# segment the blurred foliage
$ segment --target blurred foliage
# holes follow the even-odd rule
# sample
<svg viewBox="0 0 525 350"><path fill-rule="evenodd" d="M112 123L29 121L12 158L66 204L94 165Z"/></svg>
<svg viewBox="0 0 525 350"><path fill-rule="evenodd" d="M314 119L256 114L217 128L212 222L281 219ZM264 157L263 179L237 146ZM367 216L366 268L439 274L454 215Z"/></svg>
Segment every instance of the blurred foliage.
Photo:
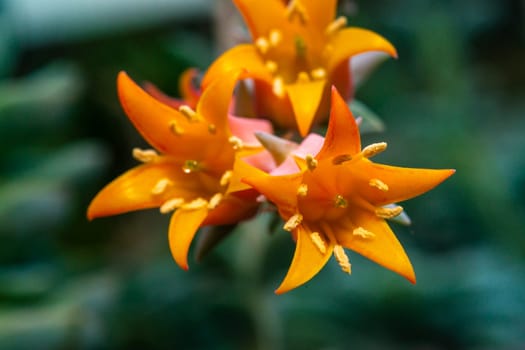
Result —
<svg viewBox="0 0 525 350"><path fill-rule="evenodd" d="M133 164L130 148L145 145L119 108L114 82L118 70L126 70L135 80L150 80L168 93L177 95L177 76L190 65L204 69L213 60L213 29L208 8L202 17L176 18L143 28L131 27L74 41L29 47L14 32L7 12L0 10L0 262L0 349L126 349L130 348L179 349L347 349L520 349L525 347L525 171L523 132L525 128L525 5L523 1L456 1L409 0L402 2L378 1L342 1L340 11L349 16L350 24L370 28L388 37L396 46L401 58L384 63L358 91L353 109L362 115L370 130L384 132L366 134L364 142L389 141L389 151L379 156L379 162L414 167L454 167L458 174L433 192L403 204L414 224L394 228L412 260L419 278L416 286L352 253L353 275L347 278L332 261L311 283L280 297L271 293L283 277L293 254L293 243L268 214L241 225L217 249L192 266L190 274L179 270L172 261L166 239L168 218L151 211L87 222L85 209L99 188Z"/></svg>

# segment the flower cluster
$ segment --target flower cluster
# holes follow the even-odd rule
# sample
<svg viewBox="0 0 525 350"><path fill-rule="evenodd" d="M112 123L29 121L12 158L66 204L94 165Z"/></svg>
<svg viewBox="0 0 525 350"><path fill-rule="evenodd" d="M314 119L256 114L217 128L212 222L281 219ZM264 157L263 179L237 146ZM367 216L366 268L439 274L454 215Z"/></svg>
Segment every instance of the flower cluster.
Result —
<svg viewBox="0 0 525 350"><path fill-rule="evenodd" d="M117 78L118 93L122 107L133 124L153 149L133 149L133 155L141 164L120 176L99 192L88 208L88 219L150 208L159 208L161 213L172 213L169 229L169 245L176 263L186 270L189 247L201 226L233 224L253 217L264 200L272 204L296 243L296 248L289 271L275 293L283 293L310 281L333 255L344 272L351 273L351 263L344 249L350 249L415 282L415 275L408 257L386 221L404 214L398 203L428 191L453 174L455 170L435 170L394 167L375 163L369 159L386 149L386 143L376 143L362 148L358 122L347 106L353 94L350 60L359 53L381 51L396 58L396 50L386 39L368 30L346 27L345 17L335 19L336 1L296 0L233 0L245 19L253 40L252 44L241 44L227 51L212 64L202 78L201 86L195 86L193 82L198 73L194 70L187 71L180 79L181 100L168 97L151 85L140 87L122 71ZM238 104L254 105L255 117L238 116ZM237 94L235 88L241 81L252 81L250 93ZM328 128L324 137L308 131L327 121Z"/></svg>

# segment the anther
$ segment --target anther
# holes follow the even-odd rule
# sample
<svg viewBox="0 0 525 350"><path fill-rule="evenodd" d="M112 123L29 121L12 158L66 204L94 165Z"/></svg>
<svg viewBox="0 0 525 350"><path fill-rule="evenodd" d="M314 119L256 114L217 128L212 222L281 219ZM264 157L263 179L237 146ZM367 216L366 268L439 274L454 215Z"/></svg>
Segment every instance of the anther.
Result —
<svg viewBox="0 0 525 350"><path fill-rule="evenodd" d="M292 21L294 17L298 17L300 21L303 26L308 21L308 17L306 11L304 7L300 2L299 0L291 0L289 4L288 5L286 13L289 21Z"/></svg>
<svg viewBox="0 0 525 350"><path fill-rule="evenodd" d="M303 219L303 217L301 214L297 213L290 217L285 224L284 223L283 229L287 231L292 231L299 225L300 225Z"/></svg>
<svg viewBox="0 0 525 350"><path fill-rule="evenodd" d="M310 82L310 78L307 72L302 71L298 73L297 78L297 83L306 83Z"/></svg>
<svg viewBox="0 0 525 350"><path fill-rule="evenodd" d="M277 30L278 29L274 29L270 31L269 36L269 42L271 46L275 46L279 44L282 39L282 35L281 31Z"/></svg>
<svg viewBox="0 0 525 350"><path fill-rule="evenodd" d="M143 150L139 148L134 148L132 151L132 156L137 160L141 162L146 163L150 162L154 160L158 157L158 155L156 151L152 149Z"/></svg>
<svg viewBox="0 0 525 350"><path fill-rule="evenodd" d="M342 154L337 156L332 159L332 163L335 165L339 165L343 163L352 159L352 156L347 154Z"/></svg>
<svg viewBox="0 0 525 350"><path fill-rule="evenodd" d="M278 70L278 66L276 62L271 60L269 60L265 62L265 66L268 71L273 74L274 73Z"/></svg>
<svg viewBox="0 0 525 350"><path fill-rule="evenodd" d="M161 213L164 214L168 213L180 207L184 204L184 199L182 198L174 198L169 200L168 200L161 205L160 210Z"/></svg>
<svg viewBox="0 0 525 350"><path fill-rule="evenodd" d="M260 52L261 54L265 54L268 51L270 43L269 42L265 37L260 37L256 39L254 43L256 47Z"/></svg>
<svg viewBox="0 0 525 350"><path fill-rule="evenodd" d="M305 158L306 163L309 170L312 171L318 166L318 162L312 155L308 154Z"/></svg>
<svg viewBox="0 0 525 350"><path fill-rule="evenodd" d="M311 240L320 252L321 254L325 254L326 252L326 246L325 242L318 232L312 232L310 235Z"/></svg>
<svg viewBox="0 0 525 350"><path fill-rule="evenodd" d="M388 219L394 218L403 212L403 208L400 206L395 206L393 207L381 207L376 209L375 212L376 215L381 218Z"/></svg>
<svg viewBox="0 0 525 350"><path fill-rule="evenodd" d="M330 36L334 34L347 25L347 18L343 16L339 17L328 25L325 30L325 35Z"/></svg>
<svg viewBox="0 0 525 350"><path fill-rule="evenodd" d="M164 193L168 187L169 187L173 184L172 181L166 178L164 178L157 181L157 182L152 189L151 192L154 195L159 195Z"/></svg>
<svg viewBox="0 0 525 350"><path fill-rule="evenodd" d="M214 194L209 201L208 206L207 204L209 210L215 209L223 199L223 194L219 193Z"/></svg>
<svg viewBox="0 0 525 350"><path fill-rule="evenodd" d="M318 67L320 68L313 69L310 73L310 74L314 80L320 80L326 78L326 71L324 68Z"/></svg>
<svg viewBox="0 0 525 350"><path fill-rule="evenodd" d="M198 161L194 160L186 160L183 165L182 168L183 172L187 174L189 174L195 171L196 171L200 170L200 166Z"/></svg>
<svg viewBox="0 0 525 350"><path fill-rule="evenodd" d="M169 125L170 131L175 135L179 136L183 134L184 133L184 129L174 121L171 121Z"/></svg>
<svg viewBox="0 0 525 350"><path fill-rule="evenodd" d="M243 142L239 137L235 136L231 136L228 140L229 142L232 146L234 150L239 150L243 148L244 146Z"/></svg>
<svg viewBox="0 0 525 350"><path fill-rule="evenodd" d="M229 170L228 170L224 172L220 179L220 184L221 186L225 186L228 185L233 175L233 171Z"/></svg>
<svg viewBox="0 0 525 350"><path fill-rule="evenodd" d="M197 122L199 121L199 117L197 113L190 107L186 105L183 105L179 107L179 112L185 116L190 122Z"/></svg>
<svg viewBox="0 0 525 350"><path fill-rule="evenodd" d="M381 191L385 192L389 190L389 188L387 184L376 178L372 178L369 182L369 186L373 187Z"/></svg>
<svg viewBox="0 0 525 350"><path fill-rule="evenodd" d="M343 195L337 194L334 199L334 206L338 208L346 208L348 207L348 203L347 200L342 196Z"/></svg>
<svg viewBox="0 0 525 350"><path fill-rule="evenodd" d="M384 151L387 147L387 143L385 142L381 142L379 143L375 143L365 147L361 152L364 158L370 158Z"/></svg>
<svg viewBox="0 0 525 350"><path fill-rule="evenodd" d="M301 197L305 197L307 195L308 191L308 185L304 183L302 185L301 183L297 190L297 195Z"/></svg>
<svg viewBox="0 0 525 350"><path fill-rule="evenodd" d="M361 237L366 239L375 237L375 235L374 233L367 230L362 227L358 227L353 230L353 235Z"/></svg>
<svg viewBox="0 0 525 350"><path fill-rule="evenodd" d="M334 248L333 252L334 256L342 270L344 272L351 274L351 265L348 257L345 252L343 247L340 245L335 245Z"/></svg>
<svg viewBox="0 0 525 350"><path fill-rule="evenodd" d="M192 210L200 209L208 206L208 202L202 198L198 197L200 198L195 199L188 203L184 203L181 207L181 209Z"/></svg>
<svg viewBox="0 0 525 350"><path fill-rule="evenodd" d="M272 84L272 90L275 95L281 98L285 96L285 94L284 81L282 77L278 76L274 78Z"/></svg>
<svg viewBox="0 0 525 350"><path fill-rule="evenodd" d="M211 134L216 134L217 130L216 125L214 124L208 124L208 132Z"/></svg>

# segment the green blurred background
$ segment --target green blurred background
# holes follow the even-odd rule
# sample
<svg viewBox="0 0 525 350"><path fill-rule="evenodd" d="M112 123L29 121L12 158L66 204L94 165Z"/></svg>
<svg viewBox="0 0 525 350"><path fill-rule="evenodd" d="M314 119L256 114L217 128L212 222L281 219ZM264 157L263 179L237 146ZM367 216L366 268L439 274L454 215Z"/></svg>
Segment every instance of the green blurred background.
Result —
<svg viewBox="0 0 525 350"><path fill-rule="evenodd" d="M0 349L525 349L525 0L470 0L342 1L339 8L351 24L372 29L387 37L398 49L399 59L385 62L357 92L357 97L384 119L386 131L364 135L364 143L386 140L390 148L376 160L389 164L414 167L457 168L457 174L435 190L403 204L413 221L412 227L393 226L411 258L418 277L416 286L350 252L354 275L345 277L333 260L309 284L279 297L273 294L290 264L294 246L289 236L278 229L268 235L273 219L266 214L243 226L200 263L193 262L189 272L183 272L173 263L167 243L168 216L161 216L156 209L88 222L84 216L88 203L101 187L135 163L130 153L133 146L146 146L120 109L114 87L118 70L125 70L136 80L150 80L170 94L177 94L177 76L190 65L204 69L222 49L244 35L229 1L137 0L3 0L0 9Z"/></svg>

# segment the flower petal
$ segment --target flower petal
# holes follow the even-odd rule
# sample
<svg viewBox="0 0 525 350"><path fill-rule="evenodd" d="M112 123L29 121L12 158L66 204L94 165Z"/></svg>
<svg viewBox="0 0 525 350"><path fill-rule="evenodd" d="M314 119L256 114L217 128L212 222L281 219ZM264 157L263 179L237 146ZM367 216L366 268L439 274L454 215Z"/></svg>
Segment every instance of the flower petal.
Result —
<svg viewBox="0 0 525 350"><path fill-rule="evenodd" d="M253 190L248 190L244 198L239 197L237 192L235 195L231 194L226 196L217 207L209 211L208 215L202 225L227 225L234 224L251 217L256 213L259 203L255 201L258 194Z"/></svg>
<svg viewBox="0 0 525 350"><path fill-rule="evenodd" d="M264 80L271 83L272 78L256 48L250 44L242 44L234 47L225 52L214 61L205 74L202 81L202 87L205 88L213 81L222 76L227 72L234 71L243 68L246 72L239 78L250 77L255 79Z"/></svg>
<svg viewBox="0 0 525 350"><path fill-rule="evenodd" d="M181 208L176 211L172 216L169 227L169 243L171 252L176 263L184 270L188 270L188 266L187 257L191 243L198 229L208 214L208 210L206 206L198 209L185 209Z"/></svg>
<svg viewBox="0 0 525 350"><path fill-rule="evenodd" d="M175 98L167 95L150 82L146 82L143 84L144 90L156 99L165 104L177 110L181 105L186 105L192 108L195 108L201 94L201 91L195 87L194 81L199 73L197 69L191 68L184 71L179 80L179 88L182 98Z"/></svg>
<svg viewBox="0 0 525 350"><path fill-rule="evenodd" d="M298 83L287 85L286 88L295 116L296 122L301 135L304 136L308 133L320 104L325 88L326 81L324 80L313 81L304 83Z"/></svg>
<svg viewBox="0 0 525 350"><path fill-rule="evenodd" d="M237 117L229 114L229 125L232 135L239 137L244 143L250 146L261 145L255 136L255 132L260 132L273 133L273 128L271 123L267 120L262 119L246 118Z"/></svg>
<svg viewBox="0 0 525 350"><path fill-rule="evenodd" d="M259 0L232 0L241 13L249 29L253 39L254 40L261 36L266 36L271 29L282 27L280 24L285 16L286 8L282 0L267 0L263 1Z"/></svg>
<svg viewBox="0 0 525 350"><path fill-rule="evenodd" d="M391 43L377 33L365 29L355 28L348 28L338 31L330 40L326 48L332 50L326 54L327 58L326 67L331 72L342 62L350 57L360 53L371 51L381 51L386 53L393 57L397 57L397 52Z"/></svg>
<svg viewBox="0 0 525 350"><path fill-rule="evenodd" d="M174 109L162 103L144 91L134 82L129 77L125 72L120 72L117 79L118 94L123 108L129 118L145 140L158 150L164 153L176 154L180 146L174 140L175 136L170 129L170 123L174 120L185 119L181 114Z"/></svg>
<svg viewBox="0 0 525 350"><path fill-rule="evenodd" d="M90 220L99 217L121 214L132 211L156 207L160 207L166 200L176 197L180 197L185 199L195 197L199 192L200 184L198 178L183 173L180 167L166 161L154 162L138 166L128 171L114 180L101 190L92 201L88 208L87 215ZM163 193L155 195L151 192L160 179L167 179L170 183L170 187Z"/></svg>
<svg viewBox="0 0 525 350"><path fill-rule="evenodd" d="M384 267L397 273L409 280L410 282L415 283L416 279L413 268L402 246L384 219L379 218L373 213L362 210L351 210L349 213L351 223L347 222L345 228L334 228L334 233L338 242L347 248L355 251L360 254ZM353 230L360 227L374 234L374 237L364 238L358 235L353 235Z"/></svg>
<svg viewBox="0 0 525 350"><path fill-rule="evenodd" d="M307 282L315 276L322 268L331 256L333 249L333 242L328 242L325 253L321 253L318 246L315 244L310 236L312 232L306 227L300 224L295 231L297 238L295 253L290 267L287 274L279 287L275 291L276 294L282 294Z"/></svg>
<svg viewBox="0 0 525 350"><path fill-rule="evenodd" d="M328 25L333 21L336 13L337 0L326 0L322 1L316 0L301 0L301 3L304 7L308 16L308 24L314 26L316 31L323 33Z"/></svg>
<svg viewBox="0 0 525 350"><path fill-rule="evenodd" d="M346 154L353 155L360 152L361 148L360 136L358 127L352 114L346 103L339 94L336 88L332 86L331 103L331 109L329 123L323 146L315 158L320 159Z"/></svg>
<svg viewBox="0 0 525 350"><path fill-rule="evenodd" d="M358 182L362 181L362 185L357 186L359 192L361 196L371 203L377 206L400 202L420 195L432 189L456 172L452 169L425 169L397 167L374 163L367 160L363 160L352 165L352 173L355 175ZM371 179L378 179L388 186L388 190L382 191L368 185Z"/></svg>

